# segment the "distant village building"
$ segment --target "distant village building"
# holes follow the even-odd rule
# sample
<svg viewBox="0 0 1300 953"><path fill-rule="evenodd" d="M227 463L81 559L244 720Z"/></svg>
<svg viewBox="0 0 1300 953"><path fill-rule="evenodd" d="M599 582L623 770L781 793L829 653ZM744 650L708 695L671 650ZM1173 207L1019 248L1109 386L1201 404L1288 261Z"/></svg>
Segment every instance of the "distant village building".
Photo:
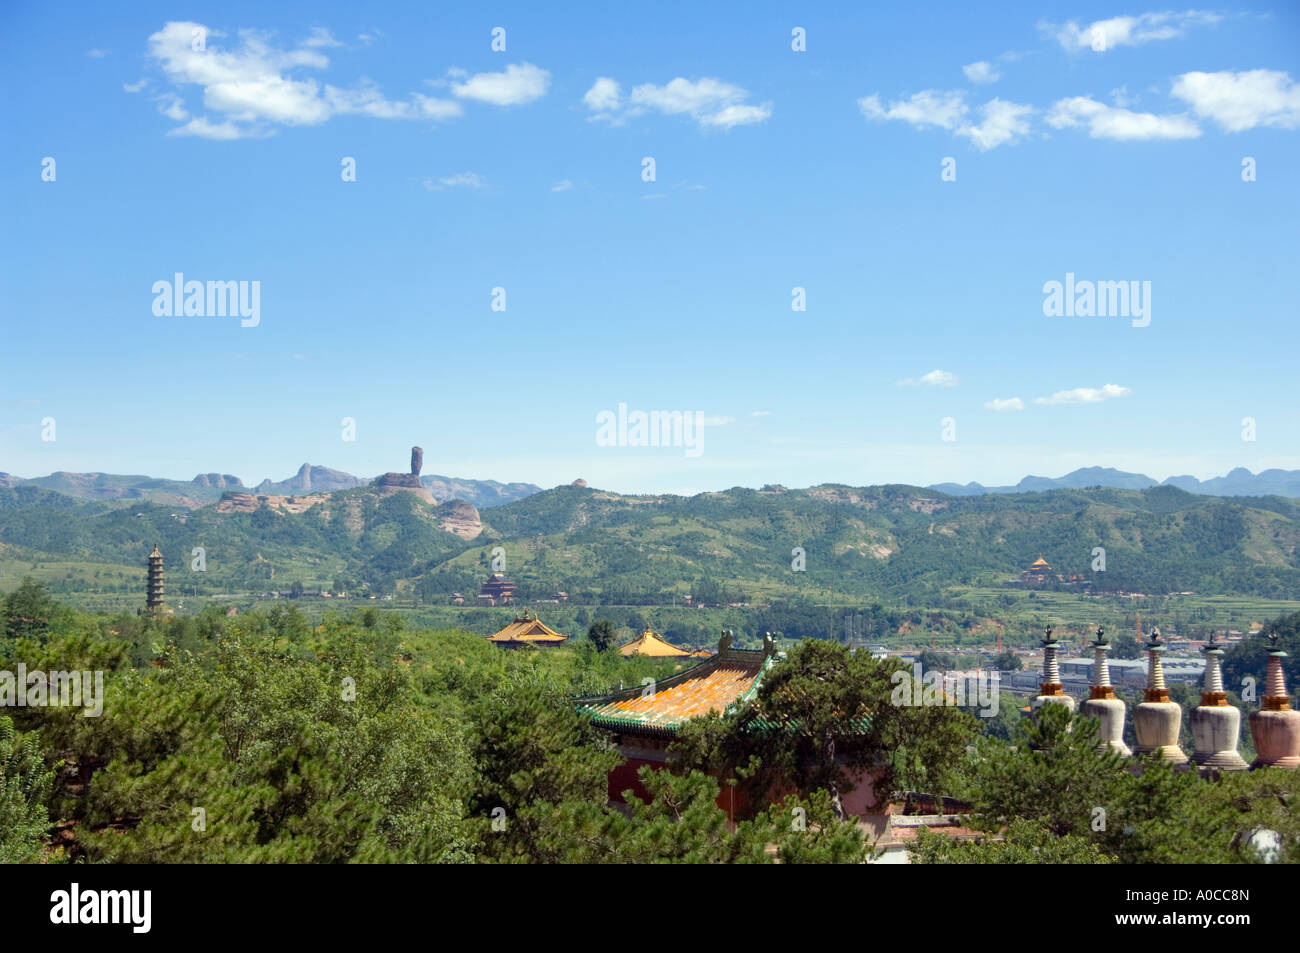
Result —
<svg viewBox="0 0 1300 953"><path fill-rule="evenodd" d="M480 603L486 602L490 605L507 604L514 600L516 585L503 574L498 572L491 575L486 581L481 584L478 599Z"/></svg>
<svg viewBox="0 0 1300 953"><path fill-rule="evenodd" d="M521 616L516 616L513 622L495 634L487 637L487 640L503 648L518 648L530 646L540 647L557 646L566 641L567 637L551 629L535 616L530 617L526 608Z"/></svg>
<svg viewBox="0 0 1300 953"><path fill-rule="evenodd" d="M464 602L464 598L462 594L458 592L454 592L452 596L452 603L456 605L462 605Z"/></svg>

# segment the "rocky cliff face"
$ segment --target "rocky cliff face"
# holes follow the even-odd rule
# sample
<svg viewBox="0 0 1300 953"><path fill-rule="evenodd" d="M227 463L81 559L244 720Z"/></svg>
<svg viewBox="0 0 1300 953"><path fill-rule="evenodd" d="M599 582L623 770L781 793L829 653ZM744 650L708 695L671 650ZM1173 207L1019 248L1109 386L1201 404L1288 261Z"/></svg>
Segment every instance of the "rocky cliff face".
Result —
<svg viewBox="0 0 1300 953"><path fill-rule="evenodd" d="M472 504L461 500L451 500L439 508L440 525L443 530L454 534L465 540L472 540L481 534L483 528L478 511Z"/></svg>
<svg viewBox="0 0 1300 953"><path fill-rule="evenodd" d="M300 496L261 495L233 492L225 494L217 504L217 511L223 513L234 513L253 512L264 506L277 511L289 513L300 513L329 500L331 495L324 493Z"/></svg>
<svg viewBox="0 0 1300 953"><path fill-rule="evenodd" d="M197 475L192 482L196 487L222 489L243 488L242 480L235 476L228 474L207 473Z"/></svg>

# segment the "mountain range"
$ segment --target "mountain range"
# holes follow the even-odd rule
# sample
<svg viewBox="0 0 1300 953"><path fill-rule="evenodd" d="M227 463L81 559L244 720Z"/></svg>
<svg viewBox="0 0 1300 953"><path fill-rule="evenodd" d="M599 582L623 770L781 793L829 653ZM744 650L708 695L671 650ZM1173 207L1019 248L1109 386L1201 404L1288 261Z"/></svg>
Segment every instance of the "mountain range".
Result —
<svg viewBox="0 0 1300 953"><path fill-rule="evenodd" d="M1300 499L1300 470L1267 469L1255 474L1243 467L1237 467L1224 476L1202 481L1190 475L1173 476L1159 482L1146 475L1121 471L1113 468L1089 467L1078 469L1058 478L1027 476L1013 486L987 486L974 482L966 484L947 483L933 484L928 488L954 496L1038 492L1059 489L1079 489L1094 487L1141 490L1157 486L1174 486L1190 493L1215 496L1280 496Z"/></svg>
<svg viewBox="0 0 1300 953"><path fill-rule="evenodd" d="M304 463L294 475L281 481L264 480L249 488L236 475L215 473L200 474L188 482L139 475L57 472L28 480L0 472L0 488L29 484L79 498L109 501L147 499L157 503L193 509L219 500L223 494L232 491L261 495L294 495L331 492L365 486L372 480L327 467ZM1055 478L1028 475L1014 485L986 486L977 482L932 484L927 489L953 496L1020 493L1096 487L1139 490L1169 485L1197 495L1300 498L1300 470L1267 469L1256 474L1241 466L1224 475L1203 481L1189 475L1173 476L1159 482L1147 475L1100 467L1086 467ZM463 500L481 510L508 503L542 491L540 486L523 482L502 483L495 480L473 480L433 474L421 476L421 483L437 501Z"/></svg>
<svg viewBox="0 0 1300 953"><path fill-rule="evenodd" d="M229 492L282 496L333 492L367 485L371 480L326 467L304 463L293 476L281 481L264 480L252 487L245 486L240 478L230 474L212 473L200 474L188 482L138 475L123 475L58 471L47 476L27 479L0 472L0 487L15 487L23 484L37 486L81 499L110 501L123 500L130 501L147 500L161 504L192 509L213 503ZM438 501L463 500L480 509L495 506L539 492L542 488L528 483L503 483L493 480L473 480L432 474L421 477L422 483Z"/></svg>
<svg viewBox="0 0 1300 953"><path fill-rule="evenodd" d="M666 606L690 593L709 605L786 599L833 605L849 598L898 605L933 605L950 586L1004 586L1041 555L1064 583L1110 592L1222 594L1284 599L1300 591L1300 502L1274 496L1237 500L1187 493L1177 487L1056 489L1045 492L951 496L912 486L734 489L690 495L623 495L572 484L544 490L481 512L459 499L432 504L419 488L376 484L294 497L231 491L214 504L188 510L141 499L130 504L80 499L25 481L0 490L0 539L20 564L38 564L45 554L90 564L83 572L98 572L106 563L138 570L154 542L187 585L228 592L257 592L289 585L416 594L426 602L445 603L453 592L473 592L499 558L525 599L546 599L563 589L577 601ZM202 577L191 570L196 546L207 554Z"/></svg>

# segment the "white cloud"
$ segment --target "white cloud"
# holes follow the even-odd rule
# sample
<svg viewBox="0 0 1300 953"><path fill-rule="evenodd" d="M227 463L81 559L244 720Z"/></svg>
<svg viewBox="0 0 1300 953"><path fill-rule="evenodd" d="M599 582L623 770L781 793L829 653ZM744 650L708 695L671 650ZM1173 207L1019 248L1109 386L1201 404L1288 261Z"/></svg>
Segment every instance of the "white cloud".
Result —
<svg viewBox="0 0 1300 953"><path fill-rule="evenodd" d="M1022 411L1026 408L1021 398L1016 397L1004 399L996 398L984 403L983 407L988 410L999 412Z"/></svg>
<svg viewBox="0 0 1300 953"><path fill-rule="evenodd" d="M620 107L622 100L621 87L614 79L606 77L598 77L583 98L583 103L594 113L601 114L612 113Z"/></svg>
<svg viewBox="0 0 1300 953"><path fill-rule="evenodd" d="M86 51L86 56L92 58L99 59L107 57L110 53L106 50L97 48L92 48Z"/></svg>
<svg viewBox="0 0 1300 953"><path fill-rule="evenodd" d="M1049 397L1034 398L1034 403L1049 405L1097 403L1109 399L1129 396L1132 392L1130 388L1112 384L1106 384L1101 389L1085 387L1056 392Z"/></svg>
<svg viewBox="0 0 1300 953"><path fill-rule="evenodd" d="M168 132L168 136L192 136L214 140L233 140L258 135L253 131L244 129L229 121L217 123L210 122L206 117L195 117L183 126L176 127Z"/></svg>
<svg viewBox="0 0 1300 953"><path fill-rule="evenodd" d="M963 66L963 71L968 80L973 83L982 84L997 82L1002 76L993 65L987 61L978 61Z"/></svg>
<svg viewBox="0 0 1300 953"><path fill-rule="evenodd" d="M732 416L716 415L705 415L700 421L705 425L710 426L722 426L734 423L736 419Z"/></svg>
<svg viewBox="0 0 1300 953"><path fill-rule="evenodd" d="M164 115L176 121L183 121L189 118L189 113L184 107L183 102L180 97L173 93L165 93L158 97L159 105L159 111Z"/></svg>
<svg viewBox="0 0 1300 953"><path fill-rule="evenodd" d="M1136 16L1122 16L1096 21L1084 26L1073 20L1061 25L1040 23L1040 29L1057 40L1064 49L1070 52L1089 50L1104 52L1120 46L1133 46L1182 36L1193 26L1212 25L1223 19L1220 15L1204 11L1189 10L1181 13L1169 12L1147 13Z"/></svg>
<svg viewBox="0 0 1300 953"><path fill-rule="evenodd" d="M678 76L662 86L648 83L634 87L624 103L619 84L608 77L599 77L583 97L583 101L592 114L589 118L621 123L628 118L652 111L667 115L686 115L693 119L703 128L729 129L738 126L764 122L771 117L773 111L771 103L756 104L747 102L751 94L743 88L718 79L705 77L694 82Z"/></svg>
<svg viewBox="0 0 1300 953"><path fill-rule="evenodd" d="M864 117L874 120L900 120L918 128L933 126L951 131L956 135L967 137L980 151L986 151L1026 134L1030 129L1025 117L1033 112L1032 107L995 98L980 106L981 122L975 125L966 119L970 111L965 101L965 91L924 90L906 99L892 101L888 107L883 106L877 94L858 99L858 106Z"/></svg>
<svg viewBox="0 0 1300 953"><path fill-rule="evenodd" d="M459 98L470 99L499 106L520 105L538 100L546 94L550 80L550 73L530 63L509 64L504 71L479 73L469 77L463 82L451 83L453 93ZM452 76L461 72L453 71Z"/></svg>
<svg viewBox="0 0 1300 953"><path fill-rule="evenodd" d="M875 94L858 99L858 105L865 118L879 120L901 120L918 127L935 126L950 130L956 128L968 111L964 98L965 94L959 91L924 90L905 100L896 100L886 108L882 107L879 96Z"/></svg>
<svg viewBox="0 0 1300 953"><path fill-rule="evenodd" d="M487 184L486 180L479 174L469 171L436 179L424 179L423 186L430 191L439 191L451 188L466 188L477 190L485 188Z"/></svg>
<svg viewBox="0 0 1300 953"><path fill-rule="evenodd" d="M979 124L963 126L956 130L956 135L968 137L979 150L986 151L1027 134L1030 126L1025 118L1033 112L1032 107L994 98L980 108L984 120Z"/></svg>
<svg viewBox="0 0 1300 953"><path fill-rule="evenodd" d="M551 186L551 192L562 192L572 190L574 186L571 180L565 179L557 182Z"/></svg>
<svg viewBox="0 0 1300 953"><path fill-rule="evenodd" d="M1177 76L1172 85L1172 95L1189 103L1198 116L1213 120L1227 132L1239 132L1259 126L1273 126L1290 129L1300 127L1300 84L1296 84L1286 72L1258 69L1249 71L1191 72Z"/></svg>
<svg viewBox="0 0 1300 953"><path fill-rule="evenodd" d="M142 78L133 84L123 84L124 91L131 93L139 93L147 84L147 79Z"/></svg>
<svg viewBox="0 0 1300 953"><path fill-rule="evenodd" d="M272 134L275 126L317 125L339 115L357 115L380 119L441 120L462 115L463 107L455 101L414 94L407 100L388 100L374 83L363 79L355 88L340 88L300 74L303 70L325 70L331 63L322 50L342 45L324 28L316 28L295 48L283 49L273 46L267 36L255 30L240 30L238 44L226 49L219 41L227 35L198 23L173 21L148 38L148 55L177 89L199 86L204 114L169 133L217 139L231 139ZM190 116L178 94L172 93L163 110L169 117L181 122ZM191 41L200 31L205 38L204 49L194 51ZM130 93L145 88L145 80L123 86Z"/></svg>
<svg viewBox="0 0 1300 953"><path fill-rule="evenodd" d="M315 27L311 29L308 39L302 41L302 47L315 48L341 47L343 44L334 38L328 29L321 27Z"/></svg>
<svg viewBox="0 0 1300 953"><path fill-rule="evenodd" d="M772 411L756 410L751 412L750 417L764 417L771 416L773 412Z"/></svg>
<svg viewBox="0 0 1300 953"><path fill-rule="evenodd" d="M910 378L897 382L897 386L938 386L950 388L956 386L959 382L959 378L956 374L946 371L936 369L917 378Z"/></svg>
<svg viewBox="0 0 1300 953"><path fill-rule="evenodd" d="M455 101L426 96L416 93L411 96L413 104L422 117L438 120L453 118L463 115L463 109L460 104Z"/></svg>
<svg viewBox="0 0 1300 953"><path fill-rule="evenodd" d="M733 104L713 113L699 118L701 125L729 129L735 126L759 123L766 121L772 114L771 104L755 105Z"/></svg>
<svg viewBox="0 0 1300 953"><path fill-rule="evenodd" d="M1160 115L1136 112L1123 108L1113 107L1084 96L1058 100L1046 116L1046 123L1057 129L1087 126L1091 138L1124 140L1177 139L1195 138L1201 134L1196 122L1185 115Z"/></svg>

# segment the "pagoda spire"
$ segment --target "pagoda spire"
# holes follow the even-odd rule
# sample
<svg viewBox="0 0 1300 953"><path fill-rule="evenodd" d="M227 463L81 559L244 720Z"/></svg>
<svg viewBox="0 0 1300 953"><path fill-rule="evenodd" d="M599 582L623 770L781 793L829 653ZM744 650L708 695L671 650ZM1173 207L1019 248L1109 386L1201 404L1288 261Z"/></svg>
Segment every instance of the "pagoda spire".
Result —
<svg viewBox="0 0 1300 953"><path fill-rule="evenodd" d="M1192 761L1207 768L1225 771L1245 770L1248 766L1237 750L1240 731L1241 712L1228 702L1222 676L1222 659L1224 652L1212 633L1205 649L1206 663L1201 704L1191 711L1190 718L1195 745Z"/></svg>
<svg viewBox="0 0 1300 953"><path fill-rule="evenodd" d="M1098 749L1103 750L1112 750L1123 756L1129 756L1132 752L1123 740L1126 706L1123 700L1116 697L1109 674L1108 657L1111 645L1105 637L1104 628L1098 626L1096 633L1096 639L1092 644L1094 651L1093 679L1088 698L1081 707L1081 713L1099 719L1100 725Z"/></svg>
<svg viewBox="0 0 1300 953"><path fill-rule="evenodd" d="M1270 644L1266 675L1266 686L1261 708L1250 715L1250 727L1257 753L1253 768L1271 765L1294 770L1300 766L1300 711L1292 710L1285 684L1283 661L1289 654L1279 647L1279 635L1275 627L1268 637Z"/></svg>
<svg viewBox="0 0 1300 953"><path fill-rule="evenodd" d="M164 590L163 557L159 550L156 542L148 558L148 582L146 608L146 612L153 614L161 613L164 606Z"/></svg>
<svg viewBox="0 0 1300 953"><path fill-rule="evenodd" d="M1146 643L1148 658L1148 680L1143 702L1134 709L1134 723L1138 742L1137 753L1141 755L1156 753L1163 759L1178 765L1187 764L1188 758L1179 745L1182 716L1181 706L1170 700L1165 680L1161 657L1167 646L1161 640L1159 628L1154 626L1150 642Z"/></svg>
<svg viewBox="0 0 1300 953"><path fill-rule="evenodd" d="M1075 699L1064 692L1060 673L1058 657L1059 642L1054 636L1054 626L1047 626L1042 644L1044 652L1042 679L1040 686L1040 695L1035 698L1031 704L1031 710L1035 710L1049 703L1065 705L1072 712L1075 708Z"/></svg>

